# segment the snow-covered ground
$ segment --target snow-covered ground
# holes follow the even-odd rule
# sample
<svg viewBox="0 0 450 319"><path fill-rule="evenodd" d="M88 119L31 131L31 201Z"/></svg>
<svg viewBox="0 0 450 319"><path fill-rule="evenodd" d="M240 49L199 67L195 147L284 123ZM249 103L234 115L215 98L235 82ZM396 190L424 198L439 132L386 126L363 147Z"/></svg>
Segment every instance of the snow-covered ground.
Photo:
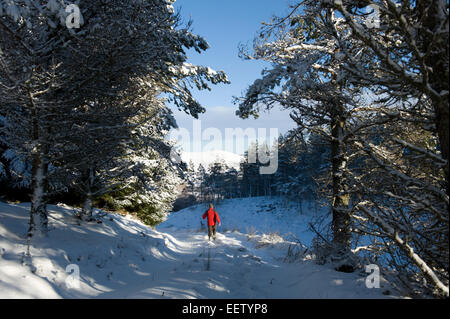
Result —
<svg viewBox="0 0 450 319"><path fill-rule="evenodd" d="M251 198L246 198L226 200L217 205L216 209L223 224L221 232L231 230L246 234L278 234L293 240L299 240L304 244L308 246L310 245L314 235L309 228L309 222L315 220L319 217L326 215L327 209L309 201L302 201L302 210L299 203L286 200L261 197L255 197ZM207 203L190 207L170 215L166 221L156 228L166 231L172 228L179 229L198 229L204 221L200 217L208 207Z"/></svg>
<svg viewBox="0 0 450 319"><path fill-rule="evenodd" d="M300 215L297 204L263 198L226 200L216 208L223 222L216 242L208 244L205 230L200 223L205 206L194 206L173 214L154 230L131 217L97 212L100 223L81 224L74 216L74 210L66 206L49 206L49 233L47 237L33 240L28 255L25 237L27 229L29 204L12 205L0 202L0 298L250 298L394 298L381 293L387 289L393 292L386 281L382 281L382 289L368 289L365 285L366 272L347 273L337 272L331 267L318 265L301 254L305 249L295 239L306 243L313 237L306 226L316 209L306 210ZM80 281L74 280L78 268Z"/></svg>

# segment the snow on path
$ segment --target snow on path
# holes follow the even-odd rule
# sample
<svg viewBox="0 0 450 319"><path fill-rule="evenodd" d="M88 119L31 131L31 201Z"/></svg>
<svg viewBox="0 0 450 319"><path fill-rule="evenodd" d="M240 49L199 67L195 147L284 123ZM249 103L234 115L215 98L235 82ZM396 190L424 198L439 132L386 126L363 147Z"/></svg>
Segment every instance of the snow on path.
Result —
<svg viewBox="0 0 450 319"><path fill-rule="evenodd" d="M216 242L208 244L206 234L195 234L188 232L169 235L177 243L176 237L183 238L184 243L189 242L189 248L173 246L172 249L181 252L177 259L182 262L170 271L160 271L157 285L150 288L144 288L137 293L134 286L130 294L113 294L112 297L149 298L156 298L164 296L171 298L235 298L239 299L254 298L281 298L285 299L296 298L384 298L380 291L370 290L365 287L365 277L337 272L333 269L318 265L311 261L288 263L283 262L286 252L275 243L269 241L261 245L261 238L257 236L248 240L247 236L238 232L219 234ZM284 242L281 246L288 246Z"/></svg>
<svg viewBox="0 0 450 319"><path fill-rule="evenodd" d="M337 272L332 268L318 265L309 260L286 261L288 247L300 247L274 233L247 234L236 229L219 228L217 241L212 243L207 242L206 230L199 228L194 217L202 213L200 207L178 213L154 230L130 217L111 214L101 217L102 223L81 224L73 216L73 209L66 206L50 206L50 231L48 237L34 240L30 253L31 257L27 257L24 238L27 228L29 204L11 205L0 202L0 298L240 298L384 298L383 289L367 289L364 283L366 274L349 274ZM72 263L80 268L80 287L67 286L69 276L65 268ZM228 219L225 204L221 210L224 222ZM184 218L192 218L192 224L179 225ZM233 211L240 205L230 201L229 206Z"/></svg>

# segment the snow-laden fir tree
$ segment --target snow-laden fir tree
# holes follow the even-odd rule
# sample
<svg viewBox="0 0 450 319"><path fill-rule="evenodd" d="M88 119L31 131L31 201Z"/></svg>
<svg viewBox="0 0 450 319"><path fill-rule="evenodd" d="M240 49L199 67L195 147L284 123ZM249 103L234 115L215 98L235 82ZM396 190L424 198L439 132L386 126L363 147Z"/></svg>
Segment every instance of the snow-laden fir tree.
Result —
<svg viewBox="0 0 450 319"><path fill-rule="evenodd" d="M250 87L240 105L239 116L257 115L260 107L271 107L278 104L293 110L292 117L301 128L319 134L330 141L330 150L332 174L333 241L349 249L350 231L373 235L373 245L367 246L373 256L387 254L391 256L389 263L404 278L411 280L414 274L421 287L448 297L448 168L446 138L448 134L448 115L448 108L448 66L448 33L448 8L441 0L417 3L384 1L301 1L294 5L289 16L275 20L263 30L252 57L272 62L273 67ZM363 8L373 3L381 4L380 28L371 28L362 12ZM429 43L426 50L423 43Z"/></svg>
<svg viewBox="0 0 450 319"><path fill-rule="evenodd" d="M333 10L321 9L315 1L305 1L300 12L300 6L293 7L292 12L288 17L276 18L262 29L260 37L255 40L252 54L241 52L247 58L268 61L273 67L264 71L261 79L256 80L248 89L244 97L238 100L239 104L238 115L243 118L256 115L263 109L269 109L275 106L280 106L291 111L291 117L298 126L297 131L318 134L329 142L332 185L331 205L333 218L333 258L344 263L351 246L350 191L346 179L350 156L349 149L356 119L358 100L362 93L359 87L347 83L347 72L341 66L341 62L335 57L341 44L331 33L324 32L326 24L336 24L338 20Z"/></svg>
<svg viewBox="0 0 450 319"><path fill-rule="evenodd" d="M441 156L447 163L444 167L448 192L449 124L449 7L447 0L400 1L396 0L366 0L357 2L342 0L322 0L320 6L335 8L340 17L339 24L348 30L345 34L335 33L337 38L343 45L339 53L344 68L351 74L348 81L374 87L378 95L382 96L386 104L402 103L406 112L423 117L421 110L432 109L433 126L429 128L438 138L439 142L437 156ZM372 12L372 18L375 14L376 25L367 18L367 12ZM336 25L327 25L329 32L335 32ZM345 41L349 34L354 41Z"/></svg>
<svg viewBox="0 0 450 319"><path fill-rule="evenodd" d="M102 101L92 102L79 109L74 110L70 115L74 120L74 124L62 147L65 156L61 161L61 165L67 173L67 183L80 194L84 202L80 217L85 220L90 220L92 216L92 207L94 199L113 191L118 192L118 188L126 188L130 186L125 181L140 172L142 161L137 159L134 163L132 158L139 154L153 153L156 149L163 155L162 145L166 148L165 153L169 153L169 146L163 141L164 135L174 124L171 118L171 113L162 100L157 98L157 92L155 87L140 85L140 81L130 81L130 87L111 98L106 98Z"/></svg>
<svg viewBox="0 0 450 319"><path fill-rule="evenodd" d="M172 6L172 1L156 0L140 1L77 1L80 11L80 28L68 28L67 21L69 14L66 10L68 3L64 1L44 1L10 0L1 2L0 11L0 78L0 103L9 124L5 137L8 147L28 158L32 164L32 201L29 236L35 233L45 233L47 222L46 201L48 197L48 177L49 165L67 155L62 153L61 146L75 124L73 117L63 116L93 105L105 105L105 100L122 92L139 78L143 87L149 83L157 85L159 92L166 92L175 105L195 117L204 110L190 93L190 85L202 89L209 89L208 83L228 82L224 73L214 71L207 67L194 66L186 63L185 48L192 48L200 52L209 47L204 39L191 33L188 28L181 28Z"/></svg>
<svg viewBox="0 0 450 319"><path fill-rule="evenodd" d="M349 72L348 81L355 85L363 85L370 88L377 96L377 100L365 109L380 123L373 138L360 138L358 144L372 162L371 168L366 174L374 179L355 178L354 182L365 181L361 187L361 193L366 195L357 206L356 210L364 222L359 225L366 230L367 221L373 222L377 229L372 231L384 245L377 245L391 255L391 264L407 279L422 282L421 286L440 295L448 296L448 213L449 189L448 185L449 117L449 11L448 0L410 2L406 1L324 1L320 2L322 8L334 8L339 16L339 27L346 29L346 33L338 33L336 24L326 24L327 32L335 34L336 39L342 44L339 53L343 68ZM367 14L371 10L378 20L376 25L367 20ZM405 259L412 263L406 267ZM349 36L354 41L346 41Z"/></svg>

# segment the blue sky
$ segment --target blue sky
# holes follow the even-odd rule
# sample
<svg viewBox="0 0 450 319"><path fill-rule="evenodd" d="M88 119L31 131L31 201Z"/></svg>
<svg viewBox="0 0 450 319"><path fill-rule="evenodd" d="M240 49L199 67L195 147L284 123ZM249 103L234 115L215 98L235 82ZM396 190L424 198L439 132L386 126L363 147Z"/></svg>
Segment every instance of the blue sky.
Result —
<svg viewBox="0 0 450 319"><path fill-rule="evenodd" d="M232 84L212 86L212 91L194 91L194 95L206 109L206 113L200 116L202 129L211 128L217 128L225 137L225 128L277 128L281 134L295 126L287 111L274 110L267 114L261 114L261 118L257 120L242 120L234 115L238 107L232 103L233 96L241 96L248 86L256 79L260 77L262 69L267 65L259 61L246 61L239 58L239 44L251 44L263 21L269 21L273 15L282 15L288 12L289 0L176 0L174 7L177 12L181 11L181 17L186 21L193 20L192 30L196 34L203 36L210 45L210 49L200 55L194 51L188 51L189 58L188 62L193 64L209 66L216 70L222 70L226 72ZM193 128L193 119L181 112L174 110L179 127L184 128L191 132ZM192 146L193 142L191 139L191 147L185 143L181 143L185 151L193 151ZM225 142L217 143L215 149L224 149ZM208 142L203 140L202 146Z"/></svg>

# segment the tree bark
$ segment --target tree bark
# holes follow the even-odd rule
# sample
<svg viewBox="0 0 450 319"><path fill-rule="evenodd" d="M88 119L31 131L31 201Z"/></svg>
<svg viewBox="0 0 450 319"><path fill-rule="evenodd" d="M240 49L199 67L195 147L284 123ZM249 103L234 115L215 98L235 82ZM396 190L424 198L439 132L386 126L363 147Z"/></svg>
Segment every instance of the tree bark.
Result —
<svg viewBox="0 0 450 319"><path fill-rule="evenodd" d="M448 55L448 32L447 37L443 36L434 39L430 36L430 32L434 34L441 28L442 19L442 15L445 11L447 5L445 0L427 0L417 2L417 10L419 17L423 24L422 29L420 33L422 36L419 41L419 46L422 52L431 52L425 59L425 63L431 70L428 81L435 92L441 93L449 90ZM449 196L449 98L448 94L446 97L433 99L433 106L435 114L435 123L442 156L447 162L444 170L446 181L445 188ZM429 50L431 45L434 50ZM446 54L442 53L446 50Z"/></svg>
<svg viewBox="0 0 450 319"><path fill-rule="evenodd" d="M340 106L335 106L333 112L331 123L331 133L332 137L331 146L332 178L332 221L333 243L338 251L345 252L349 251L351 242L350 223L350 217L348 209L349 205L349 196L345 178L345 171L347 167L346 148L343 140L345 123L345 119L343 115L343 111Z"/></svg>
<svg viewBox="0 0 450 319"><path fill-rule="evenodd" d="M30 221L27 235L29 239L35 235L41 236L45 236L48 230L48 225L47 198L48 185L47 181L48 171L48 162L46 158L48 154L48 145L43 145L39 131L39 126L38 111L31 91L29 89L28 93L31 118L31 130L34 147L32 151L32 195L30 213Z"/></svg>
<svg viewBox="0 0 450 319"><path fill-rule="evenodd" d="M81 214L80 218L84 221L92 221L93 219L92 215L93 211L93 188L95 180L95 171L93 165L89 165L89 169L86 170L84 179L86 187L85 192L85 198Z"/></svg>
<svg viewBox="0 0 450 319"><path fill-rule="evenodd" d="M445 180L445 184L444 186L446 190L447 195L450 195L449 190L449 109L448 98L446 103L439 101L435 103L436 122L437 132L439 139L442 156L447 162L444 168Z"/></svg>
<svg viewBox="0 0 450 319"><path fill-rule="evenodd" d="M42 236L46 234L48 230L48 217L46 197L47 193L47 179L48 165L41 159L41 154L38 153L34 155L32 167L32 196L30 214L30 221L28 233L28 237L32 237L35 235Z"/></svg>

